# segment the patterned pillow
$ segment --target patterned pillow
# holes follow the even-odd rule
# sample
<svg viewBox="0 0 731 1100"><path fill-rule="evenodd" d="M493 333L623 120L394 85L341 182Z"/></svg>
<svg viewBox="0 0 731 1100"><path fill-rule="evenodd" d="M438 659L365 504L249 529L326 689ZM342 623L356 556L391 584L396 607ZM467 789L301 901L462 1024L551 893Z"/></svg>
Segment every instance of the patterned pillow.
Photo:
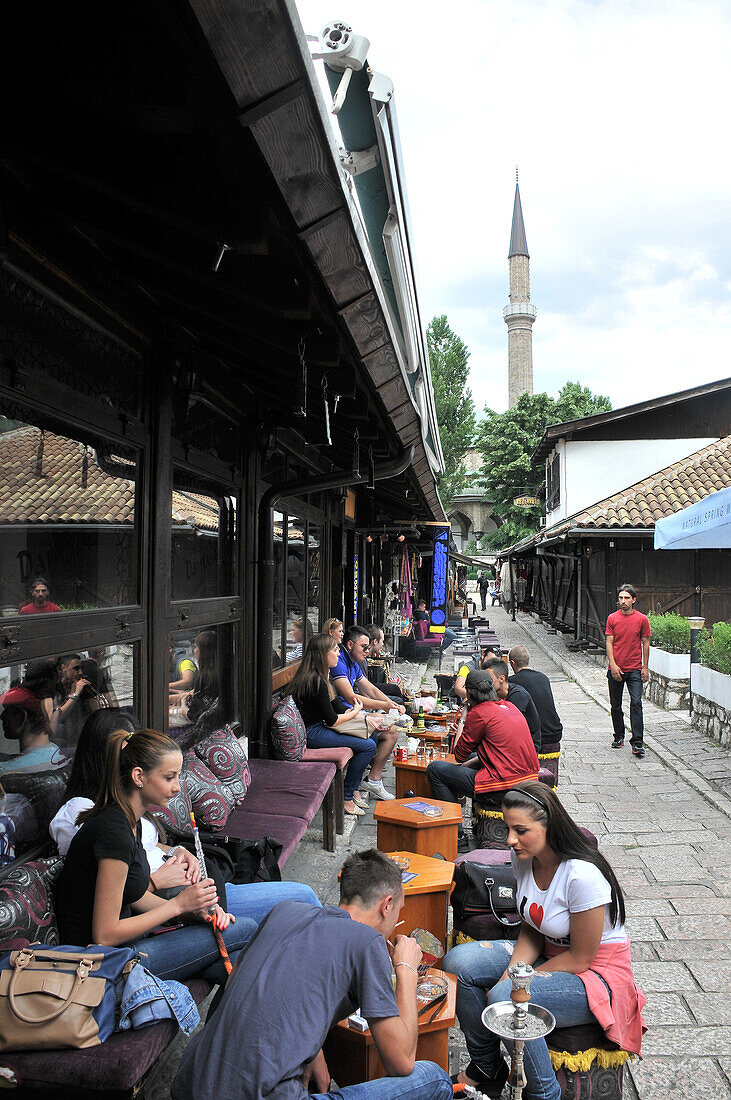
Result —
<svg viewBox="0 0 731 1100"><path fill-rule="evenodd" d="M191 801L186 788L184 772L185 768L181 773L181 788L179 793L171 798L165 807L151 805L150 809L154 817L158 819L164 829L168 824L179 830L191 832L190 814L192 807Z"/></svg>
<svg viewBox="0 0 731 1100"><path fill-rule="evenodd" d="M228 789L234 798L234 806L238 806L243 802L251 782L250 770L246 756L240 743L229 725L212 733L194 747L195 754Z"/></svg>
<svg viewBox="0 0 731 1100"><path fill-rule="evenodd" d="M235 804L235 798L228 786L221 782L197 755L193 749L184 755L184 765L181 775L181 790L184 785L191 802L197 824L215 831L223 829Z"/></svg>
<svg viewBox="0 0 731 1100"><path fill-rule="evenodd" d="M292 696L288 695L277 704L273 711L271 725L271 735L274 754L277 759L292 761L297 761L301 760L306 747L306 729Z"/></svg>
<svg viewBox="0 0 731 1100"><path fill-rule="evenodd" d="M61 860L55 857L27 863L11 870L3 876L0 886L0 951L10 950L10 941L24 939L28 942L39 942L53 946L60 942L53 907L53 890L63 865Z"/></svg>

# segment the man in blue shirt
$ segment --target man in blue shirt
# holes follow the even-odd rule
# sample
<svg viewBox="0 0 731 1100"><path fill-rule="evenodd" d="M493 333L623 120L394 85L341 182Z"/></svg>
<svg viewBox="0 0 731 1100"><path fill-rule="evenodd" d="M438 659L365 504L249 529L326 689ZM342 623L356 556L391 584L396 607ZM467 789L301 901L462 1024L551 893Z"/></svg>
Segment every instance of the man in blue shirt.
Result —
<svg viewBox="0 0 731 1100"><path fill-rule="evenodd" d="M357 698L361 700L365 711L374 711L396 709L401 714L405 713L405 707L389 698L370 682L364 673L360 663L366 659L370 642L367 630L355 624L346 632L340 650L340 656L337 664L331 671L330 676L335 690L346 705L353 706ZM378 750L372 762L369 778L360 782L361 789L371 792L379 799L391 799L395 796L386 790L382 779L383 769L395 746L399 732L392 724L377 731Z"/></svg>
<svg viewBox="0 0 731 1100"><path fill-rule="evenodd" d="M423 955L415 940L398 934L391 960L385 943L397 925L404 898L401 871L388 857L373 849L352 854L341 869L340 905L317 908L300 901L285 901L274 908L241 954L217 1011L187 1045L171 1091L173 1100L195 1100L214 1097L248 1100L308 1100L308 1085L319 1100L452 1100L453 1090L448 1074L434 1063L415 1060L418 1032L416 995L417 969ZM367 1020L387 1077L330 1091L330 1074L322 1048L333 1025L358 1007Z"/></svg>

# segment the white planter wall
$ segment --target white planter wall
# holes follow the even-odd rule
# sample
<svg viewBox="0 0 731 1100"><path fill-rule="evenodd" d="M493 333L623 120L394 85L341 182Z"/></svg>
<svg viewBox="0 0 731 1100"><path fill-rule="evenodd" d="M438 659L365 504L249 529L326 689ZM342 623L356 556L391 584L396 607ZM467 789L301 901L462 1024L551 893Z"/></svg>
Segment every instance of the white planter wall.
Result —
<svg viewBox="0 0 731 1100"><path fill-rule="evenodd" d="M666 710L687 710L689 706L690 692L690 655L670 653L651 645L649 656L650 677L647 689L647 695L652 702Z"/></svg>
<svg viewBox="0 0 731 1100"><path fill-rule="evenodd" d="M649 670L668 679L688 679L690 674L690 653L681 654L670 653L651 645L649 653Z"/></svg>
<svg viewBox="0 0 731 1100"><path fill-rule="evenodd" d="M693 665L692 676L693 708L693 725L715 740L727 746L731 745L731 676L716 671L699 665Z"/></svg>

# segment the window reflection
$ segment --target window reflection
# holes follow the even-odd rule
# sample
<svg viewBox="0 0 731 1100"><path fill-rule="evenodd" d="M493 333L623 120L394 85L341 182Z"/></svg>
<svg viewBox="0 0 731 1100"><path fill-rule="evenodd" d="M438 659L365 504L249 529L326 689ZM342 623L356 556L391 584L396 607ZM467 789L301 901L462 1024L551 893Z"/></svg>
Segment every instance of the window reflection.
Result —
<svg viewBox="0 0 731 1100"><path fill-rule="evenodd" d="M135 511L138 462L135 450L90 437L82 440L19 417L19 407L0 407L0 508L0 607L4 616L44 614L137 603L137 547Z"/></svg>
<svg viewBox="0 0 731 1100"><path fill-rule="evenodd" d="M287 525L287 630L286 657L287 663L300 659L312 635L312 629L306 613L305 592L306 564L306 522L289 515Z"/></svg>
<svg viewBox="0 0 731 1100"><path fill-rule="evenodd" d="M322 526L312 523L308 523L308 553L307 574L308 578L307 593L307 614L313 633L318 632L320 624L321 559Z"/></svg>
<svg viewBox="0 0 731 1100"><path fill-rule="evenodd" d="M172 511L171 597L175 600L202 599L234 594L235 590L236 498L202 479L176 469L174 476Z"/></svg>
<svg viewBox="0 0 731 1100"><path fill-rule="evenodd" d="M280 512L274 511L272 515L273 525L274 588L272 614L272 665L273 671L283 666L282 654L283 650L282 630L284 618L283 582L284 544L284 515Z"/></svg>
<svg viewBox="0 0 731 1100"><path fill-rule="evenodd" d="M135 708L134 694L136 646L116 644L67 653L0 670L0 685L3 689L0 746L0 867L49 842L48 824L64 800L65 789L80 732L86 720L98 710L116 706Z"/></svg>
<svg viewBox="0 0 731 1100"><path fill-rule="evenodd" d="M169 730L178 739L193 731L209 732L238 720L238 707L235 693L237 676L231 675L238 666L238 657L235 646L235 636L230 624L207 627L198 631L182 631L173 633L170 638L169 657Z"/></svg>

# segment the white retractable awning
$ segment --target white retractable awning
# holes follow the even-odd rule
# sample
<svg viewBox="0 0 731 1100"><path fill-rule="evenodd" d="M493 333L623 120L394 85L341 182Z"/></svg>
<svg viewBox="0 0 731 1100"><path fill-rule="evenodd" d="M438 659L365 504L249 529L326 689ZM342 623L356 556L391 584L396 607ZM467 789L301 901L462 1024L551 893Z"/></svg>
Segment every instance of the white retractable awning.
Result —
<svg viewBox="0 0 731 1100"><path fill-rule="evenodd" d="M655 525L654 548L667 550L678 549L704 549L731 548L731 488L726 488L715 493L667 518L657 521Z"/></svg>

